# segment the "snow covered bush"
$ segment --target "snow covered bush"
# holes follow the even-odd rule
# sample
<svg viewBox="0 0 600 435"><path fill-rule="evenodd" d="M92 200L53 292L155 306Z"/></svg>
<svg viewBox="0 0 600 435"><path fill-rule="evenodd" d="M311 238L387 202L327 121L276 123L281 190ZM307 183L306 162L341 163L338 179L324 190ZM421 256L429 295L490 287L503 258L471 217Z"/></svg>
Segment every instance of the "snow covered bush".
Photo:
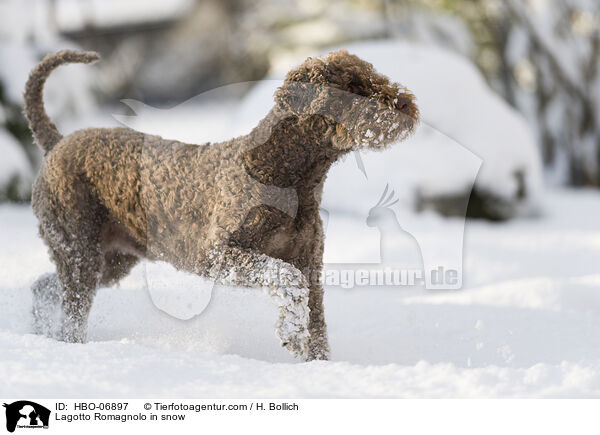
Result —
<svg viewBox="0 0 600 435"><path fill-rule="evenodd" d="M433 208L445 215L463 215L468 198L472 197L467 214L471 216L498 220L510 218L535 204L541 188L541 163L534 138L524 118L492 92L474 65L468 60L452 52L430 46L394 41L377 41L344 46L352 53L374 64L376 69L414 92L422 115L422 125L412 138L381 153L366 152L347 159L332 169L325 186L323 207L362 215L376 203L386 184L390 184L401 201L417 208ZM276 80L266 80L257 85L242 105L237 123L243 131L247 131L263 117L272 105L272 94L281 82Z"/></svg>
<svg viewBox="0 0 600 435"><path fill-rule="evenodd" d="M478 0L471 2L448 2L442 5L468 22L478 46L477 62L492 86L513 106L523 113L534 131L552 182L582 185L600 186L600 3L596 0Z"/></svg>
<svg viewBox="0 0 600 435"><path fill-rule="evenodd" d="M536 126L546 162L558 170L560 175L572 184L600 186L600 3L596 0L542 0L535 1L507 0L503 5L513 24L508 36L505 58L515 77L511 82L515 99L514 103Z"/></svg>
<svg viewBox="0 0 600 435"><path fill-rule="evenodd" d="M34 146L24 117L22 113L24 88L29 72L42 57L51 52L66 48L76 48L73 44L58 37L53 30L49 18L50 2L43 0L28 2L17 0L7 0L0 3L0 153L0 201L10 200L14 201L27 200L29 197L33 173L40 160L39 150ZM61 131L65 131L67 124L74 116L82 114L94 107L92 69L79 66L74 66L67 69L60 69L49 79L44 98L48 112Z"/></svg>

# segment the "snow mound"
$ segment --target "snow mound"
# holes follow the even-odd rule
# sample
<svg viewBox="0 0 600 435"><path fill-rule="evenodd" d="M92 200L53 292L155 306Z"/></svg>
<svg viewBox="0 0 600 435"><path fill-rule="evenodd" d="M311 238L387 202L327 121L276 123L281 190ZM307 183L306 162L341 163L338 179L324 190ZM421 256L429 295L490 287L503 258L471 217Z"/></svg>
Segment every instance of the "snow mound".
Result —
<svg viewBox="0 0 600 435"><path fill-rule="evenodd" d="M460 202L468 198L473 183L486 208L489 203L503 203L504 207L483 210L495 218L513 217L521 207L535 204L539 196L542 180L541 162L534 137L524 119L489 88L481 75L469 60L449 51L431 46L395 41L374 41L343 46L350 52L372 63L379 72L402 84L415 93L422 117L422 124L414 136L401 144L397 144L382 153L361 152L360 158L350 157L330 171L324 194L324 207L362 215L376 202L388 182L404 202L413 203L418 199L457 197ZM238 113L237 127L239 133L248 132L273 106L273 94L282 80L265 80L256 85L246 97ZM352 201L348 200L348 191L352 191Z"/></svg>

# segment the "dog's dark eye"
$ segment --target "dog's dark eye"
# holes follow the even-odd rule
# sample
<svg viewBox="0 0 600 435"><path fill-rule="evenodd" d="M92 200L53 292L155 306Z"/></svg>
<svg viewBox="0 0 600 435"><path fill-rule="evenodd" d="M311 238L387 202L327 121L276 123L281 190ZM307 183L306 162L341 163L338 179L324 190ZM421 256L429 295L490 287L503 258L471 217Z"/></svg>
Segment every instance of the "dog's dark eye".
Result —
<svg viewBox="0 0 600 435"><path fill-rule="evenodd" d="M353 94L358 95L362 95L361 92L361 88L359 85L352 83L350 83L348 87L348 91Z"/></svg>
<svg viewBox="0 0 600 435"><path fill-rule="evenodd" d="M407 115L410 114L411 102L411 100L407 97L399 97L396 102L395 105L396 109Z"/></svg>

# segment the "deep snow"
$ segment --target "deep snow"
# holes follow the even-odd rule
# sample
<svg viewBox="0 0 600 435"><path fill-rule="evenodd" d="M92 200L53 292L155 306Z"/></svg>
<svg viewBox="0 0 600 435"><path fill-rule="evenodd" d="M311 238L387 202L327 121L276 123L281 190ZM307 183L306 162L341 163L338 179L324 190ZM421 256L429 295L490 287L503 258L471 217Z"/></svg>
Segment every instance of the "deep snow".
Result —
<svg viewBox="0 0 600 435"><path fill-rule="evenodd" d="M152 305L145 279L175 272L140 265L119 287L100 290L91 313L88 344L67 344L31 334L31 298L29 286L39 275L53 269L41 240L37 237L35 219L27 206L0 206L0 265L0 395L7 397L254 397L565 397L600 396L600 274L597 267L600 250L600 224L594 217L600 213L600 194L592 191L549 191L545 201L546 217L501 224L468 222L465 243L465 289L445 292L416 289L358 289L326 288L325 306L332 350L332 361L299 363L279 347L273 328L278 313L272 302L260 291L234 288L216 290L206 312L188 322L171 317ZM334 232L327 238L328 256L361 243ZM449 221L436 218L430 226L432 234L442 234Z"/></svg>

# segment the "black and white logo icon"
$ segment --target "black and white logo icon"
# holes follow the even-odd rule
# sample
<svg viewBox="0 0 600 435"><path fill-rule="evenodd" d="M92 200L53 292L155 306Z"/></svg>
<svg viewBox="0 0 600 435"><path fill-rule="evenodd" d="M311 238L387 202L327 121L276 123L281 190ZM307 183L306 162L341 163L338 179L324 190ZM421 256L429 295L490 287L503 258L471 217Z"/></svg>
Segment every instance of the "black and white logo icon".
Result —
<svg viewBox="0 0 600 435"><path fill-rule="evenodd" d="M22 400L23 401L17 401L10 404L2 404L6 409L6 428L10 433L14 432L16 428L24 428L28 429L37 428L48 428L51 411L45 407L34 402Z"/></svg>

